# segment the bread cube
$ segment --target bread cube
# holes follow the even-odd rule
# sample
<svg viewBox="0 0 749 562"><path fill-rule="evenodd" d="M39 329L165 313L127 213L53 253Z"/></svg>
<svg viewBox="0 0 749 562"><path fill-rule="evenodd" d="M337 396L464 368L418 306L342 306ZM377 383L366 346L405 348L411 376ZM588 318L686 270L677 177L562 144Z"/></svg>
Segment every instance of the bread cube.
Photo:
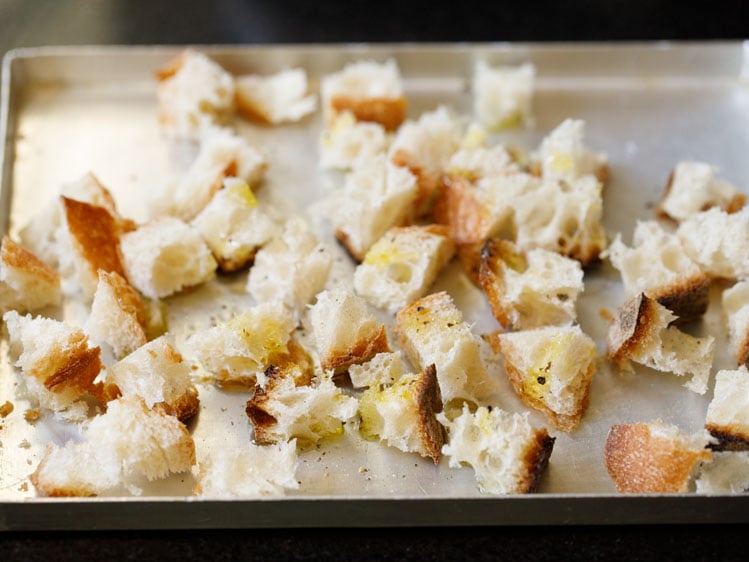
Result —
<svg viewBox="0 0 749 562"><path fill-rule="evenodd" d="M701 494L742 494L749 488L749 451L727 451L723 452L712 452L712 462L703 464L700 469L700 474L696 481L696 493Z"/></svg>
<svg viewBox="0 0 749 562"><path fill-rule="evenodd" d="M159 121L166 134L173 138L200 141L204 133L215 126L227 123L234 113L235 105L235 89L234 78L218 64L202 53L189 49L181 53L179 57L157 72L158 86Z"/></svg>
<svg viewBox="0 0 749 562"><path fill-rule="evenodd" d="M570 182L585 175L593 175L601 182L606 182L609 174L608 159L605 153L597 153L592 151L584 144L585 128L586 124L583 120L566 119L546 137L542 141L536 158L540 173L544 179Z"/></svg>
<svg viewBox="0 0 749 562"><path fill-rule="evenodd" d="M667 232L654 221L638 222L634 234L633 247L626 246L618 235L608 250L608 256L613 266L621 272L626 295L632 297L642 292L666 307L684 322L694 320L703 315L707 308L710 279L688 255L677 236Z"/></svg>
<svg viewBox="0 0 749 562"><path fill-rule="evenodd" d="M688 491L690 482L701 462L709 462L713 456L706 448L710 442L709 434L705 431L687 435L675 426L656 421L648 423L618 424L611 427L605 444L604 457L606 468L620 493L682 493Z"/></svg>
<svg viewBox="0 0 749 562"><path fill-rule="evenodd" d="M367 252L390 228L403 225L410 219L412 204L417 194L416 177L407 169L396 166L386 161L385 156L381 155L359 165L346 177L343 189L334 194L332 198L335 203L335 210L331 217L336 237L357 261L362 261Z"/></svg>
<svg viewBox="0 0 749 562"><path fill-rule="evenodd" d="M607 341L608 348L607 357L616 362L624 369L632 370L631 361L662 372L671 372L679 376L691 375L691 379L684 384L689 390L703 395L706 391L713 359L715 341L713 337L697 338L683 332L671 325L675 317L668 309L641 293L624 303L618 310L616 316L609 329Z"/></svg>
<svg viewBox="0 0 749 562"><path fill-rule="evenodd" d="M353 388L360 388L371 387L381 385L391 385L408 372L408 368L400 351L379 353L370 360L361 364L351 365L348 372Z"/></svg>
<svg viewBox="0 0 749 562"><path fill-rule="evenodd" d="M390 146L391 137L380 123L357 121L355 116L349 111L345 111L338 114L335 118L321 134L319 145L321 169L329 169L348 170L364 164L381 154L385 154Z"/></svg>
<svg viewBox="0 0 749 562"><path fill-rule="evenodd" d="M477 146L467 147L465 144L450 157L446 171L447 175L452 178L461 177L473 182L483 178L501 175L520 173L520 167L516 164L512 155L503 145L488 146Z"/></svg>
<svg viewBox="0 0 749 562"><path fill-rule="evenodd" d="M236 178L225 178L224 188L218 191L207 205L195 218L191 224L201 235L212 252L222 271L231 272L241 269L253 260L257 250L281 232L280 227L259 207L258 202L248 184L243 180Z"/></svg>
<svg viewBox="0 0 749 562"><path fill-rule="evenodd" d="M492 382L481 357L479 343L450 296L444 291L421 298L398 312L396 330L400 346L412 364L418 369L422 370L430 364L434 364L444 404L461 399L477 403L491 387Z"/></svg>
<svg viewBox="0 0 749 562"><path fill-rule="evenodd" d="M439 464L444 437L443 430L436 417L442 410L442 401L435 368L433 363L417 374L405 374L389 385L371 386L362 394L359 404L359 412L361 417L360 430L363 436L368 439L377 439L404 452L413 452L432 459L435 464Z"/></svg>
<svg viewBox="0 0 749 562"><path fill-rule="evenodd" d="M373 358L377 353L390 352L385 325L378 322L368 310L364 300L343 290L338 289L320 292L317 296L317 300L310 310L310 319L321 363L322 369L336 373L346 372L351 365L363 363Z"/></svg>
<svg viewBox="0 0 749 562"><path fill-rule="evenodd" d="M749 365L749 281L740 281L730 288L725 290L722 295L722 301L723 313L727 327L730 352L740 365Z"/></svg>
<svg viewBox="0 0 749 562"><path fill-rule="evenodd" d="M524 253L513 243L505 240L489 239L483 247L479 276L482 289L487 296L494 316L504 328L526 329L552 325L570 324L576 320L577 315L575 307L578 295L584 290L582 269L579 262L544 249L534 249Z"/></svg>
<svg viewBox="0 0 749 562"><path fill-rule="evenodd" d="M480 490L487 494L522 494L535 492L548 463L555 441L544 428L538 429L531 426L527 420L528 414L512 414L495 407L479 407L473 414L465 403L460 414L452 419L441 413L437 419L446 427L448 438L441 451L448 459L450 468L459 468L465 464L473 467Z"/></svg>
<svg viewBox="0 0 749 562"><path fill-rule="evenodd" d="M341 71L323 77L321 85L321 96L326 121L329 125L341 112L350 111L358 121L375 122L380 124L388 131L395 131L405 119L407 108L407 102L403 92L399 68L392 58L383 63L365 60L349 63Z"/></svg>
<svg viewBox="0 0 749 562"><path fill-rule="evenodd" d="M693 161L681 161L675 167L668 178L664 195L656 209L658 214L680 221L684 220L698 213L714 207L730 213L738 211L746 202L746 195L742 194L735 186L724 180L715 178L716 169L708 163Z"/></svg>
<svg viewBox="0 0 749 562"><path fill-rule="evenodd" d="M307 95L308 89L306 72L301 68L285 69L275 74L266 76L254 75L248 75L238 76L235 80L237 111L243 116L266 125L276 125L281 123L298 121L307 115L315 111L317 106L317 97L313 94Z"/></svg>
<svg viewBox="0 0 749 562"><path fill-rule="evenodd" d="M58 272L19 244L13 241L9 236L5 235L0 246L0 313L12 309L22 312L35 311L48 306L59 306L61 302L61 296L60 277Z"/></svg>
<svg viewBox="0 0 749 562"><path fill-rule="evenodd" d="M532 122L532 100L534 88L535 69L534 65L527 63L515 67L509 66L490 66L485 60L480 60L474 65L473 88L474 114L484 125L491 129L502 129Z"/></svg>
<svg viewBox="0 0 749 562"><path fill-rule="evenodd" d="M214 277L217 264L210 250L197 231L177 218L171 217L161 217L141 226L136 230L122 236L120 245L127 277L140 292L149 298L156 299L172 295L186 288L201 284Z"/></svg>
<svg viewBox="0 0 749 562"><path fill-rule="evenodd" d="M708 407L705 427L718 442L710 447L714 450L749 450L749 372L743 364L738 370L721 370L716 374L713 398Z"/></svg>

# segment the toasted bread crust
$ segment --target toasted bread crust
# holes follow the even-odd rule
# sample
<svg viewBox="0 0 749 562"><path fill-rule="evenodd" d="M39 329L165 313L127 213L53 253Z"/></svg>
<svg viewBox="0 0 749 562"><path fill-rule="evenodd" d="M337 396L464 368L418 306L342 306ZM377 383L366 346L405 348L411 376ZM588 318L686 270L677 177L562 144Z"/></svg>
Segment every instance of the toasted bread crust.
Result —
<svg viewBox="0 0 749 562"><path fill-rule="evenodd" d="M155 75L159 82L167 80L176 74L182 67L184 65L187 54L188 53L184 52L156 70Z"/></svg>
<svg viewBox="0 0 749 562"><path fill-rule="evenodd" d="M50 284L59 284L60 280L60 276L58 272L22 246L12 240L9 236L5 235L2 239L0 258L5 266L20 270L39 278Z"/></svg>
<svg viewBox="0 0 749 562"><path fill-rule="evenodd" d="M651 297L670 310L678 317L674 322L678 324L690 322L698 319L703 316L707 309L709 301L710 278L705 273L672 284L668 287L652 292Z"/></svg>
<svg viewBox="0 0 749 562"><path fill-rule="evenodd" d="M165 414L175 416L181 423L186 423L198 413L200 402L197 387L191 386L171 405L164 402L154 405L154 409L162 410Z"/></svg>
<svg viewBox="0 0 749 562"><path fill-rule="evenodd" d="M710 423L706 423L705 428L719 441L710 445L710 449L716 451L745 451L749 450L749 431L746 426L740 426L736 424L721 425Z"/></svg>
<svg viewBox="0 0 749 562"><path fill-rule="evenodd" d="M433 216L437 222L448 226L451 239L458 245L476 244L481 242L491 235L492 220L489 212L475 197L476 188L468 179L461 177L451 177L443 189L439 191L433 210Z"/></svg>
<svg viewBox="0 0 749 562"><path fill-rule="evenodd" d="M442 412L442 399L434 364L429 364L420 374L416 383L416 389L418 412L418 427L420 438L426 449L427 454L438 466L441 456L441 449L444 442L444 430L436 418L437 413Z"/></svg>
<svg viewBox="0 0 749 562"><path fill-rule="evenodd" d="M335 114L345 111L351 111L358 121L376 122L380 124L389 132L395 131L405 119L407 111L407 101L405 97L390 98L376 97L361 99L343 95L336 95L331 98L329 103Z"/></svg>
<svg viewBox="0 0 749 562"><path fill-rule="evenodd" d="M49 456L45 454L37 468L29 477L32 484L40 495L46 497L96 497L97 495L93 490L68 486L54 486L43 480L39 477L43 472L48 462ZM52 445L48 445L47 452L52 448Z"/></svg>
<svg viewBox="0 0 749 562"><path fill-rule="evenodd" d="M505 328L513 327L510 313L502 304L501 298L506 290L506 285L503 272L504 266L512 267L513 264L523 269L527 267L526 259L514 244L508 241L496 239L488 239L482 247L481 252L481 261L479 267L479 283L489 302L495 319Z"/></svg>
<svg viewBox="0 0 749 562"><path fill-rule="evenodd" d="M605 465L619 492L634 493L675 493L687 491L690 475L698 462L712 458L708 450L695 451L685 450L669 439L652 435L646 423L613 425L606 440L604 452Z"/></svg>
<svg viewBox="0 0 749 562"><path fill-rule="evenodd" d="M101 370L103 366L100 359L101 350L98 346L94 348L79 349L72 355L66 354L65 361L59 366L57 370L45 379L44 387L53 392L58 392L65 388L71 388L83 392L89 391L92 387L94 380Z"/></svg>
<svg viewBox="0 0 749 562"><path fill-rule="evenodd" d="M147 321L147 315L145 305L141 296L128 282L125 278L116 272L110 272L101 271L99 275L110 286L121 309L126 313L131 316L145 329Z"/></svg>
<svg viewBox="0 0 749 562"><path fill-rule="evenodd" d="M366 255L366 251L360 252L355 249L351 243L350 238L346 233L339 229L335 229L335 235L336 239L346 251L356 264L360 264L364 259Z"/></svg>
<svg viewBox="0 0 749 562"><path fill-rule="evenodd" d="M425 170L419 163L415 161L410 153L402 149L398 149L391 156L391 161L394 165L407 168L417 177L417 193L413 205L413 216L416 217L424 216L430 213L434 205L440 198L441 194L445 187L444 179L441 173L436 173Z"/></svg>
<svg viewBox="0 0 749 562"><path fill-rule="evenodd" d="M657 336L653 332L657 315L656 302L641 293L623 304L618 310L615 319L609 329L607 341L607 358L618 363L625 361L630 354L647 340Z"/></svg>
<svg viewBox="0 0 749 562"><path fill-rule="evenodd" d="M542 476L545 471L554 447L555 438L550 436L545 428L535 430L534 436L534 440L528 444L523 456L523 464L525 468L523 475L519 478L516 489L516 493L536 493Z"/></svg>
<svg viewBox="0 0 749 562"><path fill-rule="evenodd" d="M244 95L240 88L235 89L235 107L237 111L241 116L261 125L268 126L272 126L273 124L267 115L253 99Z"/></svg>
<svg viewBox="0 0 749 562"><path fill-rule="evenodd" d="M347 370L349 366L366 362L377 354L391 351L388 344L387 333L384 324L379 327L377 334L373 337L369 339L362 339L356 342L351 348L345 349L341 349L335 348L328 351L322 359L321 364L324 370L332 370L336 374L341 372Z"/></svg>
<svg viewBox="0 0 749 562"><path fill-rule="evenodd" d="M481 286L480 278L481 254L484 243L481 242L474 244L457 245L456 252L466 274L473 284Z"/></svg>

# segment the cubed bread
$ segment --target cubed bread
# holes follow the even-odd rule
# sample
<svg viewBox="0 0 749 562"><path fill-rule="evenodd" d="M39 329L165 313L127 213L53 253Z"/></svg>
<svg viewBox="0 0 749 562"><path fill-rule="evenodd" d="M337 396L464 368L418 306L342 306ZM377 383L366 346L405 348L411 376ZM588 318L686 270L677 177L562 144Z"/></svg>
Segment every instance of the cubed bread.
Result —
<svg viewBox="0 0 749 562"><path fill-rule="evenodd" d="M441 225L395 227L391 229L371 247L354 273L354 285L355 291L373 305L393 313L424 295L435 281L440 270L451 260L455 253L455 246L449 238L447 228Z"/></svg>
<svg viewBox="0 0 749 562"><path fill-rule="evenodd" d="M82 432L84 439L80 442L68 441L64 446L50 445L41 462L30 479L39 493L44 496L95 496L123 486L136 496L141 492L138 486L139 479L145 478L150 481L164 478L170 474L189 471L195 463L195 444L185 426L175 418L157 410L150 410L140 397L120 398L109 404L106 413L99 415L85 425Z"/></svg>
<svg viewBox="0 0 749 562"><path fill-rule="evenodd" d="M217 125L225 124L233 115L235 107L235 89L234 78L218 64L202 53L188 49L181 53L177 59L172 61L157 72L158 88L159 120L165 132L173 138L200 141L204 132Z"/></svg>
<svg viewBox="0 0 749 562"><path fill-rule="evenodd" d="M265 76L257 75L245 75L236 77L235 82L237 111L243 116L266 125L274 125L286 122L296 122L317 109L317 97L313 94L308 94L307 74L303 68L294 68L281 71L275 74Z"/></svg>
<svg viewBox="0 0 749 562"><path fill-rule="evenodd" d="M344 423L356 415L358 403L355 398L345 395L335 385L327 374L321 374L310 381L307 377L294 376L294 369L287 367L268 370L265 387L256 387L254 396L247 402L246 413L254 428L254 441L259 444L271 444L296 438L298 446L305 449L316 445L323 440L339 437L344 433Z"/></svg>
<svg viewBox="0 0 749 562"><path fill-rule="evenodd" d="M408 372L408 367L400 351L379 353L367 362L351 366L348 372L353 388L362 388L383 385L391 385Z"/></svg>
<svg viewBox="0 0 749 562"><path fill-rule="evenodd" d="M746 195L740 192L737 187L724 180L715 177L716 169L708 163L693 161L681 161L675 166L668 179L663 197L656 210L662 216L666 216L678 221L682 221L702 211L715 207L719 208L729 213L736 212L746 204Z"/></svg>
<svg viewBox="0 0 749 562"><path fill-rule="evenodd" d="M479 343L452 299L446 292L439 292L419 299L398 312L396 330L400 347L406 354L410 362L418 369L422 369L431 364L435 364L439 385L443 400L446 404L453 400L463 399L469 401L478 402L493 384L481 357Z"/></svg>
<svg viewBox="0 0 749 562"><path fill-rule="evenodd" d="M708 407L705 427L718 442L711 447L714 450L749 450L749 372L743 364L738 370L721 370L716 374L713 398Z"/></svg>
<svg viewBox="0 0 749 562"><path fill-rule="evenodd" d="M331 269L333 259L330 252L306 227L301 221L294 219L287 221L282 235L273 239L256 254L254 263L248 276L247 289L251 296L259 303L279 301L287 305L298 314L323 289Z"/></svg>
<svg viewBox="0 0 749 562"><path fill-rule="evenodd" d="M727 328L730 352L739 365L749 365L749 281L740 281L730 288L725 290L722 295L723 314Z"/></svg>
<svg viewBox="0 0 749 562"><path fill-rule="evenodd" d="M736 494L745 493L749 488L749 451L727 451L723 452L712 452L712 462L701 465L699 476L696 480L696 492L700 494Z"/></svg>
<svg viewBox="0 0 749 562"><path fill-rule="evenodd" d="M589 402L590 388L595 372L596 343L577 326L547 327L517 332L497 334L495 347L504 355L507 374L513 387L525 404L544 413L551 424L561 431L570 432L576 429L586 411Z"/></svg>
<svg viewBox="0 0 749 562"><path fill-rule="evenodd" d="M13 365L21 369L22 388L32 404L51 411L59 417L66 419L83 419L89 408L82 399L89 395L96 395L97 391L94 382L102 368L100 347L92 347L85 333L62 322L42 317L22 316L15 311L8 311L3 316L9 338L9 354Z"/></svg>
<svg viewBox="0 0 749 562"><path fill-rule="evenodd" d="M35 311L48 306L59 306L61 302L60 274L28 250L5 235L0 246L0 312L4 312L12 309L20 312Z"/></svg>
<svg viewBox="0 0 749 562"><path fill-rule="evenodd" d="M248 442L239 450L230 450L220 449L213 452L211 456L200 462L195 494L207 498L245 498L275 496L283 496L286 489L299 489L299 483L295 476L298 463L295 439L287 443L282 442L266 446L258 446Z"/></svg>
<svg viewBox="0 0 749 562"><path fill-rule="evenodd" d="M447 165L446 174L451 178L461 177L473 182L483 178L506 174L520 173L520 167L516 164L512 155L502 144L489 147L483 145L475 146L466 146L465 139L460 149L451 156Z"/></svg>
<svg viewBox="0 0 749 562"><path fill-rule="evenodd" d="M346 176L343 188L330 197L335 204L331 218L336 237L354 259L361 262L369 249L392 227L401 226L409 221L413 203L417 194L416 178L408 169L396 166L386 160L385 155L379 155L357 166Z"/></svg>
<svg viewBox="0 0 749 562"><path fill-rule="evenodd" d="M61 270L65 273L73 271L85 298L92 298L98 284L98 270L116 273L125 278L121 247L122 229L116 218L105 208L61 196L60 200L63 212L63 226L66 240L59 245Z"/></svg>
<svg viewBox="0 0 749 562"><path fill-rule="evenodd" d="M577 318L575 305L579 294L583 291L583 272L579 262L550 251L538 248L523 252L512 242L492 238L487 241L483 248L479 275L481 286L489 301L495 318L504 328L527 329L552 325L572 324Z"/></svg>
<svg viewBox="0 0 749 562"><path fill-rule="evenodd" d="M235 177L248 183L253 189L261 183L268 166L265 155L242 138L225 129L217 129L205 134L197 156L185 173L177 182L164 184L154 192L149 203L152 218L165 214L177 217L187 222L193 219L206 207L213 197L223 186L226 178Z"/></svg>
<svg viewBox="0 0 749 562"><path fill-rule="evenodd" d="M224 188L218 191L207 205L195 218L191 224L201 235L212 252L222 271L229 272L241 269L253 260L258 249L280 233L281 229L274 220L269 217L259 205L249 185L243 180L236 178L225 178Z"/></svg>
<svg viewBox="0 0 749 562"><path fill-rule="evenodd" d="M620 307L609 329L607 340L607 355L609 359L615 361L624 369L632 370L630 362L638 363L659 371L673 373L679 376L691 375L691 379L683 385L697 394L705 394L712 365L715 341L713 337L697 338L683 332L671 325L675 317L668 309L641 293L630 299Z"/></svg>
<svg viewBox="0 0 749 562"><path fill-rule="evenodd" d="M506 128L529 123L532 119L532 101L534 89L535 67L529 62L518 66L490 66L485 60L480 60L475 64L472 88L474 108L474 114L485 126L493 130Z"/></svg>
<svg viewBox="0 0 749 562"><path fill-rule="evenodd" d="M456 116L443 105L436 110L422 114L418 121L408 121L399 129L390 148L390 159L395 165L409 168L418 179L418 194L415 204L415 215L422 215L428 212L443 186L443 175L448 167L450 158L460 147L462 135L462 125Z"/></svg>
<svg viewBox="0 0 749 562"><path fill-rule="evenodd" d="M176 350L166 336L161 336L139 348L108 368L106 372L105 383L115 385L123 397L138 396L143 399L149 409L160 409L184 422L190 419L197 413L199 406L198 392L191 378L191 367Z"/></svg>
<svg viewBox="0 0 749 562"><path fill-rule="evenodd" d="M439 464L444 437L443 429L436 417L442 410L442 401L435 368L433 363L417 374L405 374L392 384L370 386L362 395L359 402L359 413L361 417L360 430L363 436L368 439L377 439L404 452L413 452L432 459L435 464Z"/></svg>
<svg viewBox="0 0 749 562"><path fill-rule="evenodd" d="M598 260L601 253L606 247L606 234L602 224L603 206L600 183L593 175L586 175L569 182L545 181L538 187L517 197L512 203L514 213L515 241L520 248L527 249L538 247L553 251L580 261L583 268Z"/></svg>
<svg viewBox="0 0 749 562"><path fill-rule="evenodd" d="M708 274L715 277L731 279L744 279L749 277L749 253L745 250L749 245L749 207L745 207L733 214L714 207L706 211L695 214L680 223L677 234L689 256Z"/></svg>
<svg viewBox="0 0 749 562"><path fill-rule="evenodd" d="M633 247L626 246L618 235L607 251L610 261L614 267L620 271L626 295L632 297L640 293L644 293L669 309L683 322L694 320L702 316L707 309L710 279L687 254L677 236L666 231L654 221L637 222L633 239Z"/></svg>
<svg viewBox="0 0 749 562"><path fill-rule="evenodd" d="M459 468L465 464L473 467L481 492L489 494L520 494L536 492L551 455L555 440L545 428L537 429L530 425L527 414L512 414L495 407L479 407L473 414L465 403L460 415L451 419L442 414L437 417L447 430L447 442L441 450L448 459L450 468Z"/></svg>
<svg viewBox="0 0 749 562"><path fill-rule="evenodd" d="M338 114L329 126L321 132L319 147L321 168L328 169L349 170L369 161L378 155L387 153L391 139L384 127L378 123L372 122L357 121L355 116L349 111L345 111Z"/></svg>
<svg viewBox="0 0 749 562"><path fill-rule="evenodd" d="M146 343L147 339L146 333L147 317L146 307L140 295L122 276L115 272L110 273L100 270L98 276L98 284L93 300L89 317L84 327L84 331L96 342L108 344L112 349L116 357L123 357L131 353Z"/></svg>
<svg viewBox="0 0 749 562"><path fill-rule="evenodd" d="M221 385L251 387L259 382L264 383L264 372L277 356L288 353L291 333L296 326L290 311L280 303L269 302L261 304L235 316L231 321L194 334L188 338L184 348L200 362L212 380Z"/></svg>
<svg viewBox="0 0 749 562"><path fill-rule="evenodd" d="M388 131L396 131L406 117L407 101L403 93L400 72L397 64L392 58L383 63L365 60L349 63L340 71L323 77L321 85L321 96L326 121L329 125L341 112L349 111L360 121L375 122L380 124Z"/></svg>
<svg viewBox="0 0 749 562"><path fill-rule="evenodd" d="M606 468L620 493L682 493L688 491L690 482L700 463L710 461L712 456L707 447L710 442L709 434L705 431L685 435L678 427L657 421L648 423L619 424L612 426L606 440L604 451L604 460Z"/></svg>
<svg viewBox="0 0 749 562"><path fill-rule="evenodd" d="M362 298L340 289L324 291L318 294L316 302L310 309L310 319L322 369L336 373L346 372L351 365L363 363L373 358L376 354L390 351L385 325L377 321L367 308L366 302Z"/></svg>
<svg viewBox="0 0 749 562"><path fill-rule="evenodd" d="M172 295L186 288L201 284L213 278L217 267L217 263L210 250L197 231L177 218L171 217L161 217L141 226L136 230L122 236L120 245L127 277L136 289L149 298L156 299Z"/></svg>
<svg viewBox="0 0 749 562"><path fill-rule="evenodd" d="M542 141L536 156L536 164L543 178L550 180L565 181L569 182L586 175L593 175L601 182L606 182L609 174L607 154L593 152L584 143L586 123L582 120L576 119L566 119L546 137Z"/></svg>

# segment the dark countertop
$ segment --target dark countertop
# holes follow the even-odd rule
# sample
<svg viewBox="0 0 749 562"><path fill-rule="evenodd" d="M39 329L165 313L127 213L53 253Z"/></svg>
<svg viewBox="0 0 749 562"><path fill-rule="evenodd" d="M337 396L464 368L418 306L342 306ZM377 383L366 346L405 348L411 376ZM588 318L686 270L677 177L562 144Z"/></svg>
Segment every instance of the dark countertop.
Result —
<svg viewBox="0 0 749 562"><path fill-rule="evenodd" d="M195 0L148 1L142 0L0 0L0 55L15 47L82 44L204 44L419 41L555 41L744 39L749 35L744 1L713 2L687 8L681 2L616 0L605 2L590 0L535 2L492 2L471 0L443 5L424 1L335 2L218 0L212 3ZM747 559L740 526L716 525L708 526L685 525L679 526L655 526L366 529L203 531L60 533L0 533L0 552L4 560L142 559L181 560L290 559L350 560L354 559L443 560L545 559L594 560L604 558L635 560L730 560Z"/></svg>

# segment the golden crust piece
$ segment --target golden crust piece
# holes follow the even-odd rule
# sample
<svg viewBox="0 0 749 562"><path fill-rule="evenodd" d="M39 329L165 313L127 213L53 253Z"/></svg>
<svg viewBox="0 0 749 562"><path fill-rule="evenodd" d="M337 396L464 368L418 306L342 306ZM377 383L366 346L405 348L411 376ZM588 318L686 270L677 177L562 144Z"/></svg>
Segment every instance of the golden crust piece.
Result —
<svg viewBox="0 0 749 562"><path fill-rule="evenodd" d="M619 492L628 493L677 493L687 491L690 476L698 463L711 460L712 454L706 449L697 449L686 447L668 436L654 435L648 423L613 425L607 438L604 451L605 465Z"/></svg>
<svg viewBox="0 0 749 562"><path fill-rule="evenodd" d="M481 250L481 259L479 267L479 283L489 302L494 316L501 325L506 328L511 327L513 322L509 311L503 306L501 297L506 291L505 277L501 270L505 267L509 267L521 273L527 269L527 262L525 257L512 242L492 238L486 241Z"/></svg>
<svg viewBox="0 0 749 562"><path fill-rule="evenodd" d="M460 245L456 247L456 252L466 274L471 282L480 287L480 274L482 249L484 244L483 241L475 244L470 244Z"/></svg>
<svg viewBox="0 0 749 562"><path fill-rule="evenodd" d="M541 478L547 467L555 442L555 438L550 436L545 427L535 431L533 441L528 444L523 456L523 463L526 469L517 483L516 493L534 493L537 491Z"/></svg>
<svg viewBox="0 0 749 562"><path fill-rule="evenodd" d="M493 234L494 220L489 210L475 196L476 188L468 179L461 177L451 177L443 189L439 191L432 211L433 217L437 222L448 226L450 238L458 245L476 244L480 243Z"/></svg>
<svg viewBox="0 0 749 562"><path fill-rule="evenodd" d="M719 425L706 422L705 427L718 442L710 445L710 449L716 451L745 451L749 450L749 432L746 427L739 424Z"/></svg>
<svg viewBox="0 0 749 562"><path fill-rule="evenodd" d="M706 274L679 281L661 289L650 291L650 296L660 304L672 311L677 317L675 324L687 323L701 318L707 310L709 299L710 278Z"/></svg>
<svg viewBox="0 0 749 562"><path fill-rule="evenodd" d="M625 363L627 359L636 349L657 338L660 328L657 321L658 315L657 304L655 300L649 298L642 293L625 303L618 309L616 317L609 330L607 341L607 358L620 364Z"/></svg>
<svg viewBox="0 0 749 562"><path fill-rule="evenodd" d="M58 272L25 248L12 240L9 236L5 235L2 239L2 244L0 256L4 266L24 271L27 274L38 278L43 282L50 284L59 284L60 277Z"/></svg>
<svg viewBox="0 0 749 562"><path fill-rule="evenodd" d="M407 111L407 101L404 96L393 98L374 97L361 99L343 95L335 95L330 100L330 106L333 110L334 116L345 111L350 111L358 121L375 122L379 123L389 132L395 131L405 119Z"/></svg>
<svg viewBox="0 0 749 562"><path fill-rule="evenodd" d="M420 373L416 381L416 401L418 409L418 427L420 438L426 449L427 454L431 457L435 464L439 464L441 456L441 450L444 443L444 432L443 428L436 418L437 414L442 411L442 398L436 374L436 368L434 364L430 364Z"/></svg>
<svg viewBox="0 0 749 562"><path fill-rule="evenodd" d="M164 402L159 403L154 405L154 410L159 410L168 415L175 416L181 423L186 423L198 413L200 403L198 391L195 386L191 386L177 399L171 404Z"/></svg>
<svg viewBox="0 0 749 562"><path fill-rule="evenodd" d="M440 198L441 194L445 187L444 179L442 173L435 173L425 170L423 166L418 163L410 153L402 149L398 149L391 155L390 160L394 165L408 168L417 178L417 194L413 204L413 211L407 222L413 222L413 217L421 217L430 213L434 205Z"/></svg>
<svg viewBox="0 0 749 562"><path fill-rule="evenodd" d="M357 341L354 345L347 349L342 349L334 348L326 351L325 355L321 360L321 365L323 369L333 371L337 374L347 370L351 365L364 363L372 358L379 353L390 352L386 330L383 323L374 337Z"/></svg>

